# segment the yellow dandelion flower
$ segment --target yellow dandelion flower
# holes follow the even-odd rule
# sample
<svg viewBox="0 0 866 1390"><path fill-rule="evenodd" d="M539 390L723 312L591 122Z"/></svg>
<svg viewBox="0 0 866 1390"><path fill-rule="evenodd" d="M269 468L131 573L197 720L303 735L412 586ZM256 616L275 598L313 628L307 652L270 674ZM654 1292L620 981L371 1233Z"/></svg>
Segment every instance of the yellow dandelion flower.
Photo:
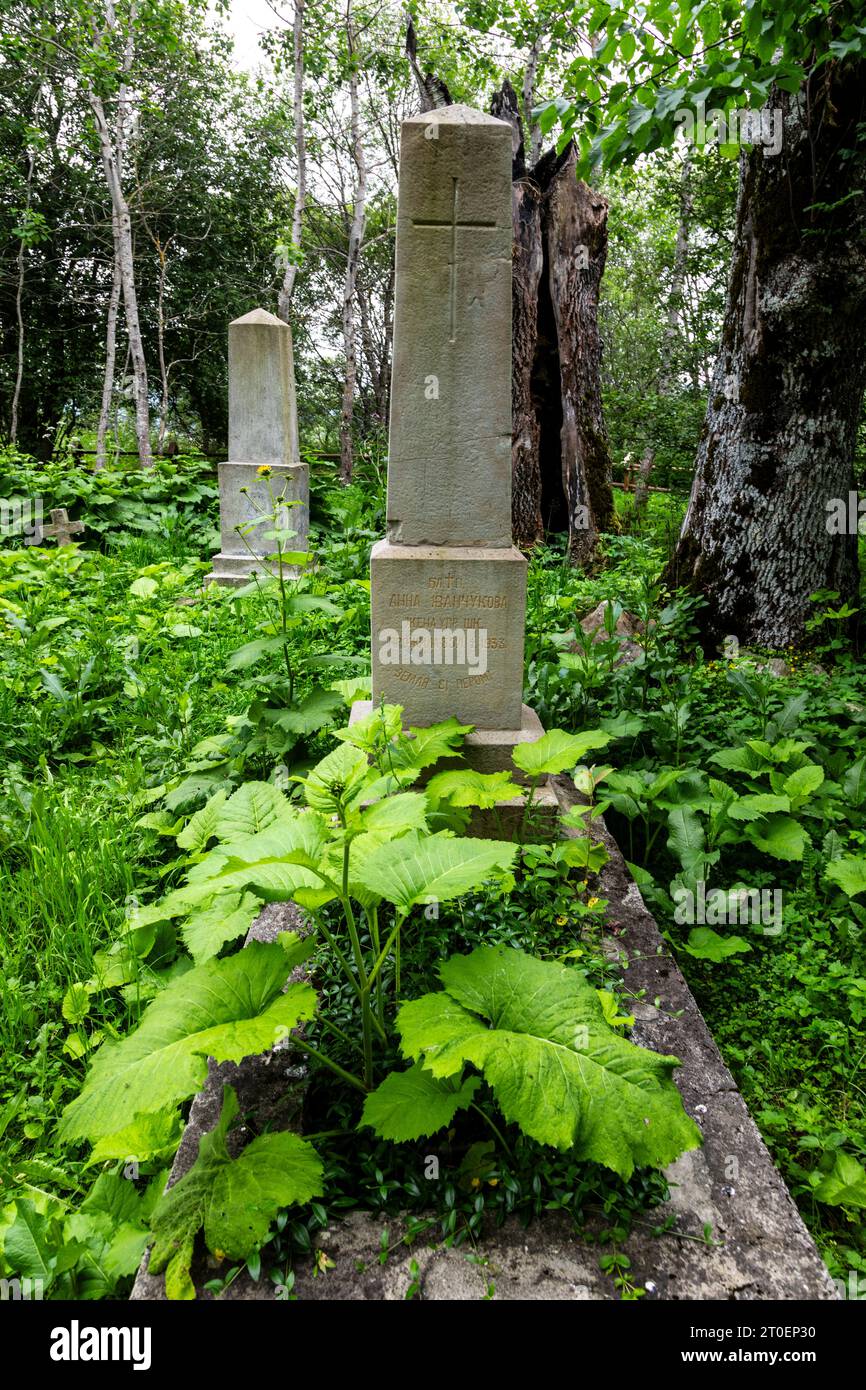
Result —
<svg viewBox="0 0 866 1390"><path fill-rule="evenodd" d="M257 469L257 474L261 476L269 476L271 473L271 466L266 464L262 464Z"/></svg>
<svg viewBox="0 0 866 1390"><path fill-rule="evenodd" d="M561 915L556 918L556 925L563 926L567 924L568 920L567 916Z"/></svg>

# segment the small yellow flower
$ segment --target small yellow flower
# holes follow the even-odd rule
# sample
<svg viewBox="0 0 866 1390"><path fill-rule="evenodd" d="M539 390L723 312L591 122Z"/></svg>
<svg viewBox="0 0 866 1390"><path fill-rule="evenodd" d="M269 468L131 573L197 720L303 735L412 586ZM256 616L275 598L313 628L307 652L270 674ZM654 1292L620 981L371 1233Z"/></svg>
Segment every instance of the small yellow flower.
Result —
<svg viewBox="0 0 866 1390"><path fill-rule="evenodd" d="M261 476L269 476L271 473L271 466L266 464L262 464L257 469L257 474Z"/></svg>
<svg viewBox="0 0 866 1390"><path fill-rule="evenodd" d="M568 920L567 916L561 915L556 918L557 925L562 926L567 925Z"/></svg>
<svg viewBox="0 0 866 1390"><path fill-rule="evenodd" d="M480 1187L482 1181L477 1177L473 1177L471 1180L471 1186L476 1189Z"/></svg>
<svg viewBox="0 0 866 1390"><path fill-rule="evenodd" d="M497 1178L493 1178L488 1180L488 1186L494 1187L498 1185L499 1179Z"/></svg>
<svg viewBox="0 0 866 1390"><path fill-rule="evenodd" d="M600 900L596 897L591 897L588 901L587 906L591 909L597 906Z"/></svg>

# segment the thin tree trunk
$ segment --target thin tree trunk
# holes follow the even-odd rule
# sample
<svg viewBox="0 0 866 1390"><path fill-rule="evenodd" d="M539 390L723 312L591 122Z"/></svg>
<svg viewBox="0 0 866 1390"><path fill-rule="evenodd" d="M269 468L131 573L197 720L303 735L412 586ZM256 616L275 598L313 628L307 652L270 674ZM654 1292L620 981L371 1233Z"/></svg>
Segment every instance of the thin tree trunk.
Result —
<svg viewBox="0 0 866 1390"><path fill-rule="evenodd" d="M536 103L536 91L537 73L542 35L539 34L531 46L524 71L523 90L523 102L525 126L529 133L529 147L527 153L529 166L533 168L540 158L542 146L542 133L539 123L533 120L532 113Z"/></svg>
<svg viewBox="0 0 866 1390"><path fill-rule="evenodd" d="M638 470L634 493L634 507L635 513L641 513L645 511L648 503L649 485L655 458L655 451L651 446L647 446L642 457Z"/></svg>
<svg viewBox="0 0 866 1390"><path fill-rule="evenodd" d="M114 388L116 353L116 336L121 287L119 240L115 219L113 217L113 275L106 316L106 340L105 363L102 396L96 436L96 456L94 466L95 472L104 469L106 462L106 439Z"/></svg>
<svg viewBox="0 0 866 1390"><path fill-rule="evenodd" d="M123 189L123 132L126 126L129 96L127 79L134 61L134 35L138 9L137 0L131 0L128 21L128 31L117 98L117 121L116 134L113 140L101 95L92 89L88 97L99 142L103 169L117 225L117 243L126 322L132 366L137 443L141 467L151 467L153 462L151 450L147 369L140 326L134 272L134 250L130 211ZM109 31L115 32L119 29L113 2L106 0L106 19Z"/></svg>
<svg viewBox="0 0 866 1390"><path fill-rule="evenodd" d="M19 242L17 259L16 310L17 334L17 362L15 383L11 406L10 441L13 446L17 443L19 405L24 373L24 351L25 329L23 313L23 295L25 276L25 255L27 223L31 205L32 185L35 161L35 150L31 150L28 157L27 188L24 224Z"/></svg>
<svg viewBox="0 0 866 1390"><path fill-rule="evenodd" d="M708 642L734 635L744 642L779 648L802 639L812 592L827 588L856 603L857 533L834 534L829 512L834 499L846 500L853 487L853 461L866 372L866 266L861 189L866 181L866 153L856 134L864 118L865 63L841 63L796 95L772 91L768 106L783 111L784 139L781 154L767 159L759 147L742 159L734 248L721 346L696 464L696 473L680 540L666 579L695 587L708 601L702 617Z"/></svg>
<svg viewBox="0 0 866 1390"><path fill-rule="evenodd" d="M292 253L293 257L300 252L303 218L306 205L307 176L305 131L303 101L304 91L304 22L305 0L294 0L293 48L294 62L293 104L297 170L297 185L291 229ZM286 265L278 299L278 316L288 323L294 286L298 268L297 260L293 259Z"/></svg>
<svg viewBox="0 0 866 1390"><path fill-rule="evenodd" d="M662 345L659 385L660 394L670 394L676 375L675 353L681 328L683 296L687 263L690 230L693 208L691 189L691 156L688 152L684 158L681 175L679 210L673 269L665 332Z"/></svg>
<svg viewBox="0 0 866 1390"><path fill-rule="evenodd" d="M350 77L350 98L352 155L355 171L353 194L353 214L349 235L344 283L342 316L345 366L345 373L341 409L340 442L341 465L340 476L344 483L351 481L353 469L353 451L352 430L357 369L357 358L354 307L358 267L366 220L367 168L362 138L357 70L353 64ZM351 1L348 1L346 15L347 44L350 60L355 57L355 32Z"/></svg>

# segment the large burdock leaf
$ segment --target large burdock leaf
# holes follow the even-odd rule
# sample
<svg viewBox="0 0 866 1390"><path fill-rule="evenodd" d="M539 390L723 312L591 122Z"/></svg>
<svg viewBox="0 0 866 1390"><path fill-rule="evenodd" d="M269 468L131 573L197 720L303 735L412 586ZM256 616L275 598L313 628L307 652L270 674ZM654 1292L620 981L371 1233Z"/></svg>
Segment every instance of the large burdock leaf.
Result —
<svg viewBox="0 0 866 1390"><path fill-rule="evenodd" d="M504 800L523 798L526 794L526 788L514 783L509 772L503 771L485 774L470 768L459 768L440 773L433 777L425 789L432 798L446 801L456 807L477 807L488 810Z"/></svg>
<svg viewBox="0 0 866 1390"><path fill-rule="evenodd" d="M380 1137L396 1142L410 1141L433 1134L450 1123L457 1111L468 1106L481 1082L480 1078L471 1076L459 1085L448 1079L439 1079L417 1062L405 1072L392 1072L377 1089L365 1099L361 1124L372 1127Z"/></svg>
<svg viewBox="0 0 866 1390"><path fill-rule="evenodd" d="M749 824L746 831L747 838L760 850L775 858L787 861L802 861L806 842L806 833L798 822L791 816L782 814L770 814L765 819Z"/></svg>
<svg viewBox="0 0 866 1390"><path fill-rule="evenodd" d="M854 856L844 856L836 859L829 863L825 871L826 877L838 884L850 899L866 891L866 858L858 858Z"/></svg>
<svg viewBox="0 0 866 1390"><path fill-rule="evenodd" d="M618 1036L606 1021L598 995L579 972L505 947L480 947L467 956L454 956L439 968L445 993L428 995L401 1008L397 1021L404 1053L440 1077L457 1075L468 1062L478 1068L492 1088L503 1114L533 1139L605 1165L627 1179L637 1164L662 1167L701 1142L700 1131L685 1113L671 1073L679 1060L643 1049Z"/></svg>
<svg viewBox="0 0 866 1390"><path fill-rule="evenodd" d="M516 844L478 839L459 839L446 835L426 835L410 832L398 839L375 848L353 867L353 876L360 885L390 902L406 913L416 904L448 901L477 888L491 878L502 878L511 869L517 850Z"/></svg>
<svg viewBox="0 0 866 1390"><path fill-rule="evenodd" d="M513 751L512 758L514 765L531 777L553 775L573 769L583 761L588 750L605 748L611 741L612 735L601 730L591 730L576 734L569 734L559 730L552 730L534 742L518 744Z"/></svg>
<svg viewBox="0 0 866 1390"><path fill-rule="evenodd" d="M254 781L243 784L219 810L216 833L221 841L233 841L242 836L253 836L281 821L294 818L298 813L280 790L272 784Z"/></svg>
<svg viewBox="0 0 866 1390"><path fill-rule="evenodd" d="M314 941L286 933L275 944L252 943L243 951L225 960L211 960L191 970L167 986L148 1007L138 1028L119 1043L107 1043L97 1052L81 1094L64 1110L60 1136L67 1141L82 1139L99 1140L127 1127L139 1116L172 1107L195 1093L205 1081L208 1056L218 1061L240 1061L244 1056L265 1051L302 1020L313 1017L317 997L310 985L295 983L282 993L289 972L309 954Z"/></svg>
<svg viewBox="0 0 866 1390"><path fill-rule="evenodd" d="M294 1133L263 1134L247 1145L237 1159L230 1158L226 1142L229 1129L240 1108L233 1088L225 1086L221 1116L214 1130L202 1137L196 1162L186 1175L163 1195L153 1212L151 1226L155 1239L149 1266L151 1273L166 1271L166 1287L169 1298L195 1298L195 1293L189 1273L195 1236L203 1226L208 1249L221 1258L245 1260L263 1243L279 1210L322 1194L322 1163L313 1146Z"/></svg>
<svg viewBox="0 0 866 1390"><path fill-rule="evenodd" d="M195 910L182 924L181 933L185 945L196 964L202 963L218 954L226 944L246 934L261 905L258 898L249 893L230 892L220 894L210 902Z"/></svg>

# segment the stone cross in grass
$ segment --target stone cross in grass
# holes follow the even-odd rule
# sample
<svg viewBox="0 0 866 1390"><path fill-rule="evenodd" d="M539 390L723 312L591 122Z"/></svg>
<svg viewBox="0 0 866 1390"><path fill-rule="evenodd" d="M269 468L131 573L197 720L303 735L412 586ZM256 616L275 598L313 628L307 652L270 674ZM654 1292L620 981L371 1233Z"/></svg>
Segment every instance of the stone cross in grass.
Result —
<svg viewBox="0 0 866 1390"><path fill-rule="evenodd" d="M278 524L293 533L282 543L282 550L305 551L308 525L308 465L300 463L291 331L285 322L263 309L256 309L229 325L229 461L219 464L221 547L206 581L235 586L247 583L254 573L268 570L268 558L277 548L274 523L260 521L278 505L283 512Z"/></svg>
<svg viewBox="0 0 866 1390"><path fill-rule="evenodd" d="M482 772L509 767L513 745L542 735L538 717L522 703L526 562L511 536L511 368L512 146L510 125L461 104L414 116L402 125L397 226L394 351L389 448L387 538L375 544L371 555L372 705L383 701L403 706L405 724L427 725L452 716L476 727L465 748L470 762ZM351 717L358 719L373 706L359 702Z"/></svg>
<svg viewBox="0 0 866 1390"><path fill-rule="evenodd" d="M69 520L67 510L63 508L55 508L50 511L51 521L50 525L42 527L42 536L55 539L58 548L73 544L74 535L85 532L84 522Z"/></svg>

